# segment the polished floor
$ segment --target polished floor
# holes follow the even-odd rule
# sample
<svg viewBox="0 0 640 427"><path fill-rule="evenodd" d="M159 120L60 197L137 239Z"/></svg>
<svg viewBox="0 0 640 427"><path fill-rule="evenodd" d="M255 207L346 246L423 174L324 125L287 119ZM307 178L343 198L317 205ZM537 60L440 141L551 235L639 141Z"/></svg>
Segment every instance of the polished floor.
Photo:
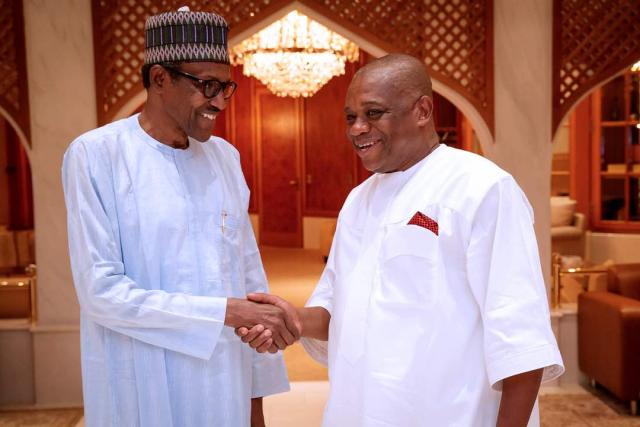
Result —
<svg viewBox="0 0 640 427"><path fill-rule="evenodd" d="M291 392L265 398L265 418L269 427L317 427L321 425L322 413L328 391L327 370L308 357L300 345L296 344L284 351L284 355L291 382ZM618 402L603 391L577 387L572 389L543 389L539 398L541 427L640 427L640 416L633 417L628 414L628 407ZM321 255L317 251L273 248L262 248L262 254L272 293L276 294L299 306L303 304L311 293L322 271L323 265ZM0 427L84 427L81 410L0 412Z"/></svg>

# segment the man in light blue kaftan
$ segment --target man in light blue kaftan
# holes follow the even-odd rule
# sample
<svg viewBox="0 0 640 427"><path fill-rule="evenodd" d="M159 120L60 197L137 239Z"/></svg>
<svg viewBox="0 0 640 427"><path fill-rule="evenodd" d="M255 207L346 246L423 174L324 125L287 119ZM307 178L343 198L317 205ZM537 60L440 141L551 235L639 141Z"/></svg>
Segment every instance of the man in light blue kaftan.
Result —
<svg viewBox="0 0 640 427"><path fill-rule="evenodd" d="M149 97L143 112L84 134L73 142L64 157L63 177L68 216L69 247L74 280L81 309L81 347L86 426L264 426L260 397L289 390L283 360L279 354L258 354L242 344L231 327L258 323L265 307L244 300L247 293L268 291L265 276L247 212L249 192L241 171L238 152L228 142L210 135L216 114L224 108L236 87L230 80L226 43L226 22L216 14L182 11L160 14L147 20L144 78ZM197 28L205 28L206 41L188 39L194 50L177 51L175 45L157 45L157 35ZM267 313L279 319L280 328L286 319L281 311ZM188 56L200 51L195 62Z"/></svg>

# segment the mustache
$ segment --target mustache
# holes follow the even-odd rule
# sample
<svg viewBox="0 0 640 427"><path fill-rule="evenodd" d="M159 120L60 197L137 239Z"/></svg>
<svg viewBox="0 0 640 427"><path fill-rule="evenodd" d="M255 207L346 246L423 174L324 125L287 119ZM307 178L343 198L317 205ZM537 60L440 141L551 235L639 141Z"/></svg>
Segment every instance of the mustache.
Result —
<svg viewBox="0 0 640 427"><path fill-rule="evenodd" d="M378 141L379 139L380 138L364 137L359 138L355 137L356 138L351 138L351 141L354 146L356 146L369 143Z"/></svg>
<svg viewBox="0 0 640 427"><path fill-rule="evenodd" d="M201 111L201 113L218 113L222 111L222 110L214 106L211 106Z"/></svg>

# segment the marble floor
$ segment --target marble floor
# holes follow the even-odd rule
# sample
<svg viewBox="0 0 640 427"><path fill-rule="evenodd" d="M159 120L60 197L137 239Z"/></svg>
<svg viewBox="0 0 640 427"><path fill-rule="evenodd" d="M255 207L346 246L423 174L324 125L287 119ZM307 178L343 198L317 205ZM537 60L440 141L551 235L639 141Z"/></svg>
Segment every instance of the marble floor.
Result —
<svg viewBox="0 0 640 427"><path fill-rule="evenodd" d="M328 391L327 370L308 357L300 345L296 344L285 350L284 355L291 382L291 392L265 398L265 416L268 427L315 427L321 425L322 413ZM628 407L618 402L601 389L586 389L576 387L569 389L543 388L539 399L541 427L640 427L640 416L633 417L628 414ZM272 293L282 296L297 305L304 305L324 267L319 252L307 250L262 248L262 254ZM81 410L11 411L0 412L0 427L84 427Z"/></svg>

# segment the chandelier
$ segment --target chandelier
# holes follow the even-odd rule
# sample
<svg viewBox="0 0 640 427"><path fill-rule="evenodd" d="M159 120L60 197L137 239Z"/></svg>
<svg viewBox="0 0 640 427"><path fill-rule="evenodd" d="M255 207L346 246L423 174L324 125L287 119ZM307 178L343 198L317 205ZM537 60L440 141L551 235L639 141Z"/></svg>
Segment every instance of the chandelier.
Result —
<svg viewBox="0 0 640 427"><path fill-rule="evenodd" d="M358 47L352 42L296 11L292 11L288 15L230 49L230 56L232 65L243 65L243 74L256 78L266 85L270 91L279 96L308 97L315 93L334 76L344 74L346 61L357 61L359 53Z"/></svg>
<svg viewBox="0 0 640 427"><path fill-rule="evenodd" d="M640 61L639 61L632 65L631 70L631 71L636 72L640 71Z"/></svg>

